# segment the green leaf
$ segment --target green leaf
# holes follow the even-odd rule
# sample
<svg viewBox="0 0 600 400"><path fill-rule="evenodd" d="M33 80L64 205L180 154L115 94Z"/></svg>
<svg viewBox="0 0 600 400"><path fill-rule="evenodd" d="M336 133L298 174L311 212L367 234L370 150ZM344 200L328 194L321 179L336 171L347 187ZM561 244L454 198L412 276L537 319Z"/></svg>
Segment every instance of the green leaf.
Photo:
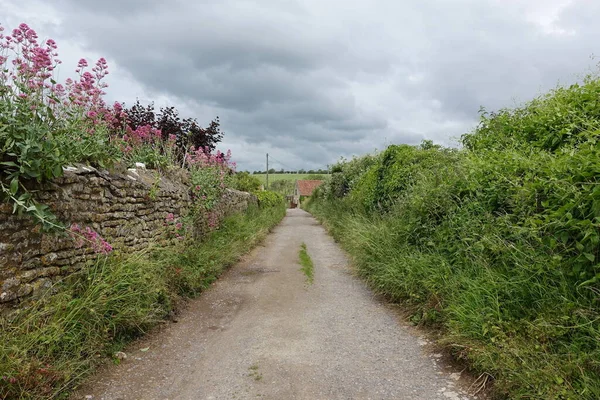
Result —
<svg viewBox="0 0 600 400"><path fill-rule="evenodd" d="M55 165L53 169L53 175L54 177L58 177L62 175L62 166L60 165Z"/></svg>
<svg viewBox="0 0 600 400"><path fill-rule="evenodd" d="M19 183L18 179L15 178L11 181L10 186L10 194L14 196L17 192L19 187Z"/></svg>
<svg viewBox="0 0 600 400"><path fill-rule="evenodd" d="M593 262L595 259L595 255L590 253L583 253L584 256L591 262Z"/></svg>

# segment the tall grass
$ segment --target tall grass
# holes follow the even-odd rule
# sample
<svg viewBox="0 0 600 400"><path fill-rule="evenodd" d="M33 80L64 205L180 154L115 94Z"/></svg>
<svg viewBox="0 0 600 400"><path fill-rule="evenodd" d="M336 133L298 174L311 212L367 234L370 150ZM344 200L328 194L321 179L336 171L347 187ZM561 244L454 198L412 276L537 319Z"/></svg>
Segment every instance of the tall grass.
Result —
<svg viewBox="0 0 600 400"><path fill-rule="evenodd" d="M0 322L0 399L45 399L66 397L69 391L100 362L111 356L127 342L145 333L149 329L164 320L175 307L178 299L197 295L214 281L224 269L263 239L270 229L279 222L286 212L282 205L274 208L253 209L244 214L237 214L226 219L220 229L212 232L204 241L197 243L186 242L172 247L155 247L134 255L112 255L83 270L67 282L62 282L57 294L41 300L22 312Z"/></svg>

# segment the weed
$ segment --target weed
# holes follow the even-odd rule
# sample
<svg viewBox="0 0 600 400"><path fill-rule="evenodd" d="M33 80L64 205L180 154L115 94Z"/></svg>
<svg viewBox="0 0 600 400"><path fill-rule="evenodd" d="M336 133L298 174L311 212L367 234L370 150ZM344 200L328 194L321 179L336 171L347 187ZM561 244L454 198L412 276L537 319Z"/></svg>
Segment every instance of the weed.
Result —
<svg viewBox="0 0 600 400"><path fill-rule="evenodd" d="M258 363L257 365L256 363L254 364L248 368L250 372L248 375L248 376L252 377L255 381L259 381L263 379L263 378L262 374L258 371L259 369Z"/></svg>
<svg viewBox="0 0 600 400"><path fill-rule="evenodd" d="M158 198L158 194L160 193L160 187L161 177L158 171L155 171L154 176L154 180L150 189L149 190L148 194L148 198L154 201Z"/></svg>
<svg viewBox="0 0 600 400"><path fill-rule="evenodd" d="M312 260L308 254L306 244L302 242L301 248L299 252L299 259L302 266L301 270L306 276L308 285L313 284L314 278L314 266Z"/></svg>

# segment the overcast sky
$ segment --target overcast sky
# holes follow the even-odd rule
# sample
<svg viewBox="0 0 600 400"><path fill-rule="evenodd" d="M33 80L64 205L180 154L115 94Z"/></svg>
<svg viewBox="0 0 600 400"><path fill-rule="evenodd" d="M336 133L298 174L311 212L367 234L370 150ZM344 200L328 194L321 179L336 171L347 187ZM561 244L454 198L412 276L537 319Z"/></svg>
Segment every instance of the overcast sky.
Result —
<svg viewBox="0 0 600 400"><path fill-rule="evenodd" d="M600 39L600 0L333 0L45 0L0 0L0 24L11 29L25 21L43 38L55 38L63 64L59 78L69 77L80 57L93 61L103 55L109 64L107 99L132 104L136 99L159 106L174 105L185 116L196 117L205 127L217 114L226 135L220 149L230 148L241 170L264 169L265 152L271 155L273 168L304 169L324 167L342 157L367 153L393 143L417 144L426 138L445 145L456 144L456 138L476 126L480 105L490 110L521 103L560 83L569 84L596 68Z"/></svg>

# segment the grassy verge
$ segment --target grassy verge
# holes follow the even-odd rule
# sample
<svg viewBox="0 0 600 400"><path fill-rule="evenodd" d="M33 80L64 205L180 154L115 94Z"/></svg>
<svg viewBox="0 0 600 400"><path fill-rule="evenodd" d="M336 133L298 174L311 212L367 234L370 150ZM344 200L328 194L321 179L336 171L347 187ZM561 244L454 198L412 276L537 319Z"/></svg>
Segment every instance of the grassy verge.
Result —
<svg viewBox="0 0 600 400"><path fill-rule="evenodd" d="M467 362L474 374L484 376L494 383L493 392L498 399L600 399L600 386L598 357L598 321L596 312L582 301L580 292L565 284L557 285L545 280L539 271L531 275L527 270L500 269L484 264L471 243L454 243L456 253L450 256L434 245L444 238L430 237L428 248L419 248L403 241L403 221L394 216L367 215L356 211L345 201L315 200L307 207L326 227L332 235L350 255L359 273L369 284L374 291L387 297L390 301L403 304L413 323L426 326L439 332L440 344L445 345L456 358ZM518 249L511 247L512 257L524 257L523 263L531 260ZM455 254L464 255L465 259L457 259ZM536 316L528 317L526 309Z"/></svg>
<svg viewBox="0 0 600 400"><path fill-rule="evenodd" d="M169 248L152 248L142 253L126 256L116 254L100 260L67 282L63 282L58 294L41 301L9 320L2 320L0 327L0 399L37 399L66 398L70 390L101 361L112 356L129 341L144 334L148 329L164 320L173 310L178 298L196 296L210 285L225 268L235 263L239 258L262 240L266 235L285 215L285 207L253 209L244 214L237 214L226 219L219 230L214 231L201 243L183 243Z"/></svg>
<svg viewBox="0 0 600 400"><path fill-rule="evenodd" d="M312 260L307 252L307 248L305 243L302 243L301 248L299 252L299 259L302 266L301 270L306 276L308 284L313 284L314 280L314 266Z"/></svg>

